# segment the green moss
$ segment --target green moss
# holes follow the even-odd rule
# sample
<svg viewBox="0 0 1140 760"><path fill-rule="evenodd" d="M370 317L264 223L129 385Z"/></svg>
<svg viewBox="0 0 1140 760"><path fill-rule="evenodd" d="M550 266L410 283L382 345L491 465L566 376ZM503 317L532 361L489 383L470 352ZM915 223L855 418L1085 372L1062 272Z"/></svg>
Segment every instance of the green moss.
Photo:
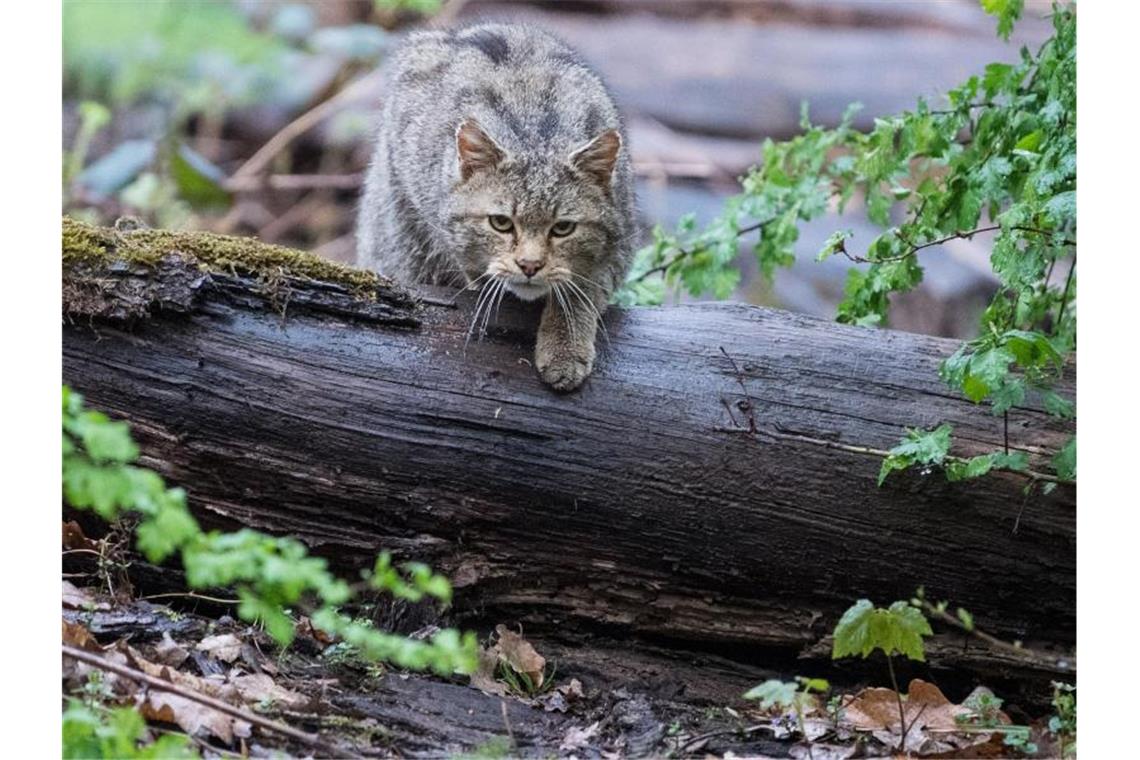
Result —
<svg viewBox="0 0 1140 760"><path fill-rule="evenodd" d="M119 233L115 229L93 226L65 216L63 220L62 253L63 264L107 262L119 260L154 266L166 256L174 254L196 261L204 270L254 276L266 282L276 282L285 277L303 278L339 284L359 295L374 298L378 290L394 287L393 282L370 271L353 268L301 251L246 238L203 232L175 232L164 230L142 229Z"/></svg>

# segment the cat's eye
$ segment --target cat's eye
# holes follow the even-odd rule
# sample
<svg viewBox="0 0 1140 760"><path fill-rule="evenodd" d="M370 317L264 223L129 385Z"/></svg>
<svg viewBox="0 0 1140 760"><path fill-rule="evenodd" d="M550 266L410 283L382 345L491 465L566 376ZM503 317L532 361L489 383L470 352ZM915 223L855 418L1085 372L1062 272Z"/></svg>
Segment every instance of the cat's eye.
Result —
<svg viewBox="0 0 1140 760"><path fill-rule="evenodd" d="M576 222L569 220L559 220L550 228L550 234L554 237L565 237L571 234L576 228Z"/></svg>
<svg viewBox="0 0 1140 760"><path fill-rule="evenodd" d="M511 232L514 226L512 219L504 215L489 215L488 220L491 227L496 231L502 233L507 233Z"/></svg>

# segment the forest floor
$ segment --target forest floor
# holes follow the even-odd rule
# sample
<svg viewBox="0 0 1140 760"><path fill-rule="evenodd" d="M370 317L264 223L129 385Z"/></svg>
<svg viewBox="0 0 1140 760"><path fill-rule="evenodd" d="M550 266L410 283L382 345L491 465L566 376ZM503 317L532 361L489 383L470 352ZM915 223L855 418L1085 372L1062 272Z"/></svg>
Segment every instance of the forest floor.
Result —
<svg viewBox="0 0 1140 760"><path fill-rule="evenodd" d="M484 669L474 675L446 678L406 672L367 660L345 643L330 640L300 616L294 643L282 651L265 632L225 614L210 616L189 611L197 606L218 610L217 600L190 594L161 595L172 606L133 596L126 586L115 595L63 581L64 694L98 708L134 703L148 720L150 733L185 733L205 757L285 755L291 757L752 757L839 758L895 756L900 740L898 709L905 709L907 755L926 757L1060 757L1061 750L1046 729L1047 717L1034 721L1015 709L1009 711L1029 728L1019 730L989 690L980 688L955 705L934 684L912 679L903 704L892 689L853 687L841 694L806 697L799 718L791 707L742 700L745 691L775 673L718 656L598 637L568 643L524 636L501 625L489 639ZM528 669L536 688L525 694L518 675ZM206 703L211 697L232 706L227 714ZM1021 751L1029 743L1036 754Z"/></svg>

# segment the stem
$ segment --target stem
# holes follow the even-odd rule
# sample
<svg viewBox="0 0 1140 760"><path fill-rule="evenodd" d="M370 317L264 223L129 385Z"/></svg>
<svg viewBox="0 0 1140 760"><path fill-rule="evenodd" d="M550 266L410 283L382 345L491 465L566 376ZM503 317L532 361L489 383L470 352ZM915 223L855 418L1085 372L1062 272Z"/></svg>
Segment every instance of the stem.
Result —
<svg viewBox="0 0 1140 760"><path fill-rule="evenodd" d="M996 648L1035 662L1043 668L1053 669L1057 667L1057 658L1049 655L1006 642L992 635L979 630L975 627L969 628L957 618L944 611L939 609L924 598L922 604L923 611L929 616L969 634ZM1067 658L1071 663L1071 667L1075 670L1075 658Z"/></svg>
<svg viewBox="0 0 1140 760"><path fill-rule="evenodd" d="M629 280L625 284L631 284L643 281L654 274L665 272L676 263L684 259L695 255L705 248L699 247L691 249L681 248L678 252L663 263L652 268ZM776 220L773 218L741 228L736 231L736 236L740 237L744 235L761 229Z"/></svg>
<svg viewBox="0 0 1140 760"><path fill-rule="evenodd" d="M1057 330L1061 329L1062 322L1068 301L1070 291L1076 264L1075 254L1067 276L1058 315L1057 324Z"/></svg>
<svg viewBox="0 0 1140 760"><path fill-rule="evenodd" d="M807 736L800 702L798 698L793 701L794 702L799 728L807 747L807 751L809 760L814 760L812 749L812 742Z"/></svg>
<svg viewBox="0 0 1140 760"><path fill-rule="evenodd" d="M941 238L918 245L912 245L911 249L899 255L873 259L851 254L843 248L838 249L846 258L855 263L887 263L901 261L924 249L941 245L956 239L970 239L977 234L997 231L1002 229L1000 224L963 231L959 231ZM1024 226L1015 226L1010 229L1044 235L1054 234L1049 230ZM1075 241L1065 240L1064 245L1076 246Z"/></svg>
<svg viewBox="0 0 1140 760"><path fill-rule="evenodd" d="M1008 456L1010 451L1009 442L1009 414L1007 409L1003 414L1003 427L1004 449L1004 453Z"/></svg>
<svg viewBox="0 0 1140 760"><path fill-rule="evenodd" d="M905 720L905 713L890 654L886 656L891 682L895 692L900 718L900 726L901 736L898 751L905 753L905 741L907 733L907 728Z"/></svg>

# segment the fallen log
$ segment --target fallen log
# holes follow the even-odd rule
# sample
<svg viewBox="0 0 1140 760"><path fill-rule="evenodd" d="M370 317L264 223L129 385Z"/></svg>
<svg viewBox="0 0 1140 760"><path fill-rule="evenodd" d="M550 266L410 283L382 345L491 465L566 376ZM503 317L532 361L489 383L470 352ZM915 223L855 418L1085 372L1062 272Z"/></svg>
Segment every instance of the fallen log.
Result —
<svg viewBox="0 0 1140 760"><path fill-rule="evenodd" d="M458 618L524 620L531 630L603 631L711 647L818 652L841 612L860 596L884 603L911 597L917 585L972 612L979 627L1000 636L1068 649L1075 640L1075 487L1062 483L1050 492L1020 475L999 472L974 481L947 483L940 473L903 472L876 487L881 451L896 444L905 428L954 424L955 454L970 456L1004 446L1003 421L943 387L937 364L955 348L954 341L856 327L740 304L691 304L673 308L609 310L596 372L579 392L559 396L543 386L530 365L536 314L529 305L505 303L483 339L467 341L474 294L414 296L393 283L274 246L208 234L95 228L64 220L64 379L98 407L132 422L147 463L190 492L193 510L208 525L243 525L298 537L343 568L363 567L382 549L429 562L453 577ZM1072 430L1033 399L1010 411L1008 441L1041 471ZM959 659L973 667L1018 665L1016 657L971 646ZM962 646L935 648L951 664ZM1051 670L1038 663L1025 666L1042 678Z"/></svg>

